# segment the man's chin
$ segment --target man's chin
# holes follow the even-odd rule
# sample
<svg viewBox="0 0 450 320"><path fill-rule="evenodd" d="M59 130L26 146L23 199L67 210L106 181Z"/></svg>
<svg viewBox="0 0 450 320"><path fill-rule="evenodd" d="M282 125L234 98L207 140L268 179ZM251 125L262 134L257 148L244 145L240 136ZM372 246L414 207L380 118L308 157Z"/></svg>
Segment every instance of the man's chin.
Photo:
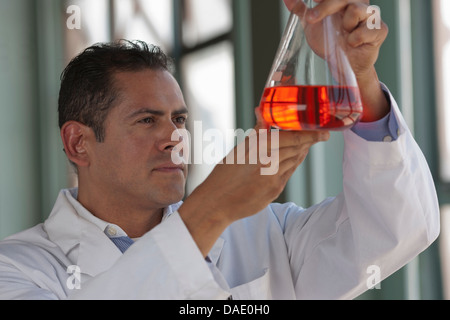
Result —
<svg viewBox="0 0 450 320"><path fill-rule="evenodd" d="M170 205L175 204L183 200L183 199L185 195L185 191L184 187L182 188L160 189L158 193L158 201L162 206L166 207Z"/></svg>

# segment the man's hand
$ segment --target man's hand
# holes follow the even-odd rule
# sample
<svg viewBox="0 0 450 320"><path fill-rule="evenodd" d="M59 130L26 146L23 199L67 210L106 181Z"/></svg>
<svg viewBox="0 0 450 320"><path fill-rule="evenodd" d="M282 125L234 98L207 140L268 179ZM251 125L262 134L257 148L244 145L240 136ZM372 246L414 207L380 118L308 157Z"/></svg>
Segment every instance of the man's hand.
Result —
<svg viewBox="0 0 450 320"><path fill-rule="evenodd" d="M361 94L364 110L362 121L368 122L378 120L384 117L389 111L389 104L384 94L381 89L376 71L374 65L378 58L380 48L387 36L388 32L388 26L382 21L380 21L380 29L370 29L367 25L367 21L371 15L371 12L367 10L370 4L368 0L313 0L318 3L314 8L307 9L302 0L283 0L288 9L301 17L303 22L308 41L315 52L319 54L324 49L315 44L321 42L323 31L323 26L322 22L325 17L335 14L339 14L336 20L340 26L340 30L343 37L342 46L348 58L357 79Z"/></svg>
<svg viewBox="0 0 450 320"><path fill-rule="evenodd" d="M250 136L245 141L245 164L238 164L236 160L230 163L230 158L234 158L237 153L238 146L225 158L222 164L218 164L206 180L188 197L180 208L179 213L202 253L206 256L219 236L232 222L255 214L263 209L279 196L289 179L296 169L305 159L311 146L318 142L329 140L329 132L289 132L283 131L279 132L279 142L272 143L271 133L265 134L266 129L257 111L258 123L255 127L259 145L250 145ZM251 152L263 146L268 149L264 154L278 153L279 164L277 172L271 175L262 175L261 170L268 166L258 157L256 164L251 164L249 160ZM261 139L267 139L267 143L262 143Z"/></svg>

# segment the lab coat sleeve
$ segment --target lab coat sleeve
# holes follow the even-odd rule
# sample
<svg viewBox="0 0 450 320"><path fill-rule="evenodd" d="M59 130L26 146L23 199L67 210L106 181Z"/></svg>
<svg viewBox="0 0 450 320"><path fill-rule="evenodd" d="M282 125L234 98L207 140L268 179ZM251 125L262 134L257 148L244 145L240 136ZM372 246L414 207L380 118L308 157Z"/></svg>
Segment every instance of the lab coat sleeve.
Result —
<svg viewBox="0 0 450 320"><path fill-rule="evenodd" d="M409 131L394 100L391 95L392 106L399 125L399 136L396 142L368 142L349 130L344 133L345 143L343 171L343 192L338 196L304 211L291 208L285 219L285 235L297 299L349 299L354 298L375 285L376 281L384 279L406 264L431 244L439 236L439 208L434 183L424 156Z"/></svg>
<svg viewBox="0 0 450 320"><path fill-rule="evenodd" d="M13 269L8 265L0 263L0 268L1 272L0 279L0 300L8 300L12 299L17 300L55 300L59 299L54 295L54 293L44 289L41 289L28 279L24 277L22 272ZM11 283L15 284L12 287Z"/></svg>
<svg viewBox="0 0 450 320"><path fill-rule="evenodd" d="M37 269L35 269L35 276L30 274L26 275L23 271L23 268L30 268L31 264L27 265L21 264L14 261L10 261L6 258L1 256L0 269L0 300L57 300L58 298L55 292L43 288L43 284L40 280L44 281L48 277L41 278ZM22 254L33 254L28 250L23 250L24 246L12 246L13 249L19 249L16 251ZM43 261L35 261L32 262L44 262L45 267L51 267ZM56 284L55 287L56 291L60 291ZM34 254L32 257L40 257ZM53 282L58 284L58 281Z"/></svg>
<svg viewBox="0 0 450 320"><path fill-rule="evenodd" d="M216 282L208 266L178 213L176 211L165 221L156 227L129 248L121 258L107 271L84 283L81 290L74 290L69 299L131 299L135 300L144 299L158 300L163 299L227 299L229 294L221 289Z"/></svg>

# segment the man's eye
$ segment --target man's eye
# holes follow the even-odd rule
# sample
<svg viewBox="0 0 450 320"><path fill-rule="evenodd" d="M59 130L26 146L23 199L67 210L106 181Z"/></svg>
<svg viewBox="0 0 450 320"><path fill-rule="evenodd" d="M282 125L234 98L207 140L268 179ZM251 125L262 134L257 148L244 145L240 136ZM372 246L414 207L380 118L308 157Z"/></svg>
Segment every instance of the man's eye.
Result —
<svg viewBox="0 0 450 320"><path fill-rule="evenodd" d="M175 118L175 122L178 124L185 124L187 120L187 117L183 116L182 116Z"/></svg>
<svg viewBox="0 0 450 320"><path fill-rule="evenodd" d="M146 118L145 118L139 121L140 123L149 124L153 123L154 121L154 119L150 117Z"/></svg>

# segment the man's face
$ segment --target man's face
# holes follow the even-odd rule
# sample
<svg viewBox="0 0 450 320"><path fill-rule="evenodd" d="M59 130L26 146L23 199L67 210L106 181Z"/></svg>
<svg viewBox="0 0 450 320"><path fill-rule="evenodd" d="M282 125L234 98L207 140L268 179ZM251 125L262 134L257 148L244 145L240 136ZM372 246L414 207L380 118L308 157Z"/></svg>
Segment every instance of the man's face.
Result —
<svg viewBox="0 0 450 320"><path fill-rule="evenodd" d="M172 163L171 156L172 149L178 142L172 141L172 135L176 129L184 129L187 116L187 111L182 93L176 81L170 73L166 71L145 70L138 72L126 72L115 74L115 86L120 93L117 105L110 110L105 122L105 140L101 143L95 143L90 161L90 173L89 178L93 180L94 186L98 186L117 200L147 209L162 208L179 201L183 198L187 173L187 169L185 165L178 166Z"/></svg>

